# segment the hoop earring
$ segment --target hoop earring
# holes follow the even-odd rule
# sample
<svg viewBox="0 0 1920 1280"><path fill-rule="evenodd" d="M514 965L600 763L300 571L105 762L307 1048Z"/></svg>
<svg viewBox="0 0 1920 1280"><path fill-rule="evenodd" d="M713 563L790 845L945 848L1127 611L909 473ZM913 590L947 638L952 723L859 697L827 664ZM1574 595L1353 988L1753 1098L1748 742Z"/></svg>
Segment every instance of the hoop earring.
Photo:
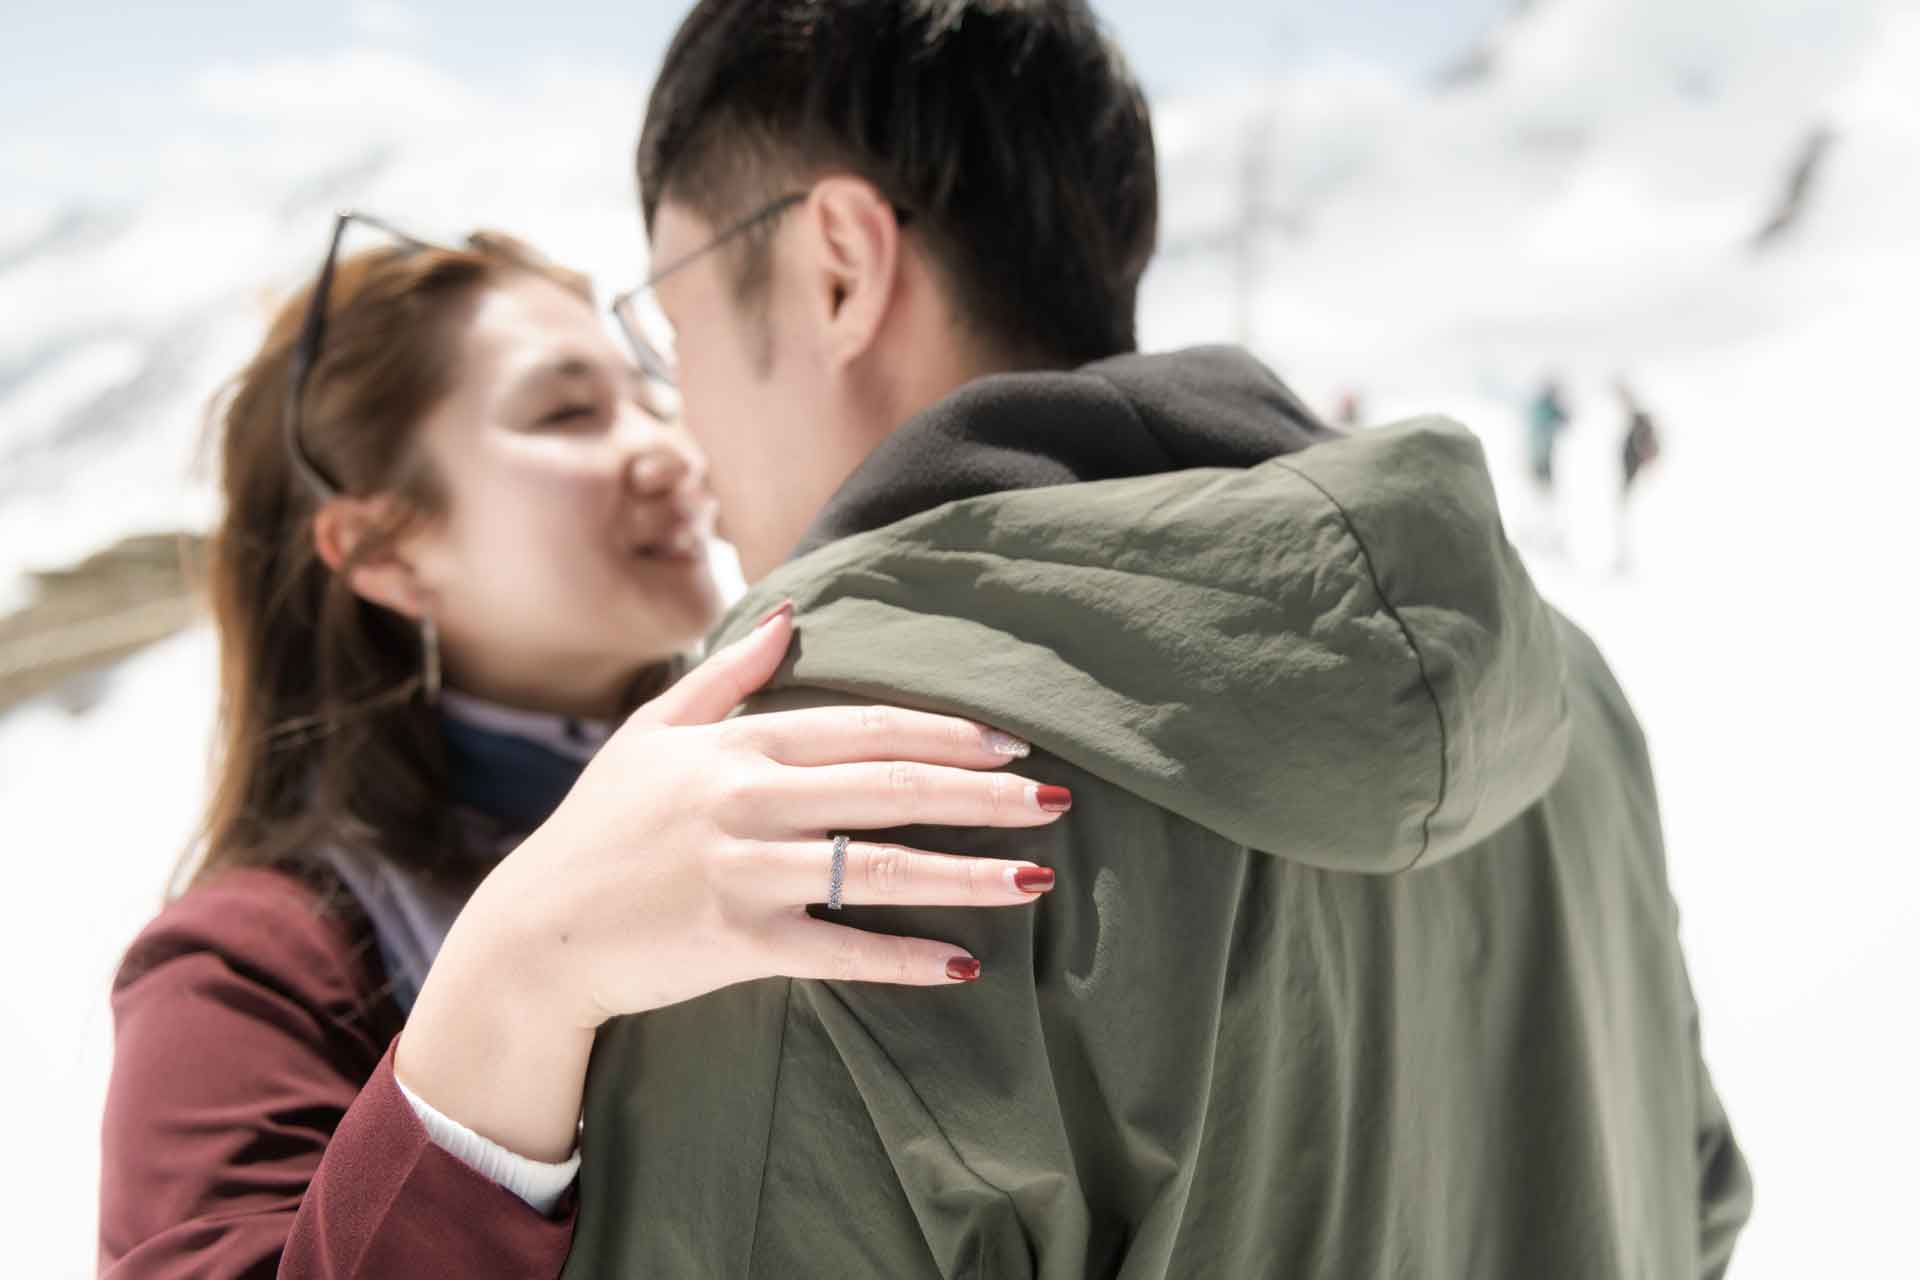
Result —
<svg viewBox="0 0 1920 1280"><path fill-rule="evenodd" d="M426 704L433 705L437 703L441 688L441 663L438 631L436 622L430 613L424 613L422 617L420 628L423 668L421 687Z"/></svg>

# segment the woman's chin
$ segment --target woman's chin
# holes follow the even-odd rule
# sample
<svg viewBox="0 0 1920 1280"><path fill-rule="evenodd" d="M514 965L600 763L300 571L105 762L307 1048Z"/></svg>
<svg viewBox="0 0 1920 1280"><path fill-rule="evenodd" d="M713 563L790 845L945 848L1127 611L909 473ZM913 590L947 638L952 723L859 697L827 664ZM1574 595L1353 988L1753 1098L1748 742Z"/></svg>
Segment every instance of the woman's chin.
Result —
<svg viewBox="0 0 1920 1280"><path fill-rule="evenodd" d="M621 621L605 623L629 642L642 642L678 654L694 649L723 613L722 591L709 557L708 544L703 542L687 552L675 554L635 555L629 562L629 572L618 592Z"/></svg>
<svg viewBox="0 0 1920 1280"><path fill-rule="evenodd" d="M722 615L724 604L719 584L710 567L702 560L698 565L689 567L673 587L652 592L642 604L657 620L660 632L677 637L679 652L691 649L703 640Z"/></svg>

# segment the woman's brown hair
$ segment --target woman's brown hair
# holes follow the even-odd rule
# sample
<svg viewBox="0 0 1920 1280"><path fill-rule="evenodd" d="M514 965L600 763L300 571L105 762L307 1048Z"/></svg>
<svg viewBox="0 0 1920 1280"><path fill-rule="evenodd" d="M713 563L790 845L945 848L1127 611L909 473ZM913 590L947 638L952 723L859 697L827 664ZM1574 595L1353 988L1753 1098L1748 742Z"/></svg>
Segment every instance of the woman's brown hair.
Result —
<svg viewBox="0 0 1920 1280"><path fill-rule="evenodd" d="M387 552L397 538L443 512L447 497L419 442L419 426L455 383L462 324L480 290L518 274L536 273L591 301L586 277L552 265L509 236L482 232L469 237L465 250L407 246L367 251L338 261L328 294L326 331L301 399L300 435L308 455L349 496L388 496L392 517L353 546L337 573L315 551L312 523L320 501L289 455L284 422L293 356L314 287L312 282L279 310L259 351L214 401L224 512L210 540L206 575L220 649L220 703L211 795L198 844L174 876L177 891L233 866L272 866L309 874L314 850L330 844L374 849L392 861L433 875L461 845L452 823L447 767L436 714L423 693L423 648L417 624L352 593L347 571Z"/></svg>

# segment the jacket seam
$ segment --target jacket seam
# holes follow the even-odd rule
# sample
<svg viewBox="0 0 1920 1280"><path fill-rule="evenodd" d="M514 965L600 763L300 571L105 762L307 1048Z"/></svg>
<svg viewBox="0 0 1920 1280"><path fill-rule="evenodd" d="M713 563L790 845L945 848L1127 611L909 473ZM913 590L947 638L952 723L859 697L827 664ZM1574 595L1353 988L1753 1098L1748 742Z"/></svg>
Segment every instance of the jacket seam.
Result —
<svg viewBox="0 0 1920 1280"><path fill-rule="evenodd" d="M1325 487L1289 462L1279 462L1280 468L1292 473L1319 493L1337 513L1359 553L1373 588L1384 609L1399 628L1411 652L1424 689L1433 707L1439 737L1439 793L1422 822L1422 842L1412 859L1393 874L1403 874L1418 866L1431 847L1433 821L1445 804L1450 780L1449 761L1449 741L1444 710L1428 669L1425 657L1410 626L1385 591L1370 550L1358 531L1349 512Z"/></svg>
<svg viewBox="0 0 1920 1280"><path fill-rule="evenodd" d="M1020 1223L1018 1205L1009 1191L994 1182L972 1166L906 1071L901 1067L888 1048L830 982L817 984L866 1034L880 1054L926 1115L927 1121L952 1153L956 1163L982 1186L990 1188L998 1194L1016 1223ZM983 1275L985 1240L976 1235L974 1275ZM933 1252L931 1243L927 1242L929 1255Z"/></svg>
<svg viewBox="0 0 1920 1280"><path fill-rule="evenodd" d="M395 1209L405 1197L406 1189L415 1177L430 1139L416 1116L413 1123L419 1125L418 1132L408 1132L414 1146L404 1172L394 1185L394 1195L382 1206L373 1225L358 1242L359 1247L353 1257L352 1265L345 1270L348 1276L364 1275L368 1257L384 1232ZM309 1193L313 1187L309 1182Z"/></svg>
<svg viewBox="0 0 1920 1280"><path fill-rule="evenodd" d="M759 1184L756 1190L753 1220L749 1229L745 1272L748 1277L753 1275L757 1253L758 1229L764 1204L773 1137L781 1098L781 1079L784 1072L785 1055L784 1046L792 1014L793 979L787 978L783 1002L779 1040L776 1052L776 1064L766 1132L763 1144Z"/></svg>

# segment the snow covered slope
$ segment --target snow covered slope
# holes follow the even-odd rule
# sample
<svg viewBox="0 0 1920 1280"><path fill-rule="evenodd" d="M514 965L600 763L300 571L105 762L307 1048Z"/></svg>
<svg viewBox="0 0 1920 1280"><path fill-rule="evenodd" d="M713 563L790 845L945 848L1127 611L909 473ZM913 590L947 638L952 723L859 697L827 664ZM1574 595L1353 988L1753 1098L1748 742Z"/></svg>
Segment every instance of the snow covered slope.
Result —
<svg viewBox="0 0 1920 1280"><path fill-rule="evenodd" d="M1143 295L1149 346L1244 336L1319 406L1356 390L1372 420L1441 409L1476 427L1496 460L1513 530L1552 596L1596 635L1643 714L1661 775L1673 872L1714 1072L1759 1180L1759 1211L1733 1271L1737 1279L1890 1273L1904 1264L1920 1117L1908 1083L1920 1070L1910 983L1920 972L1920 845L1903 800L1920 703L1906 681L1916 447L1911 300L1920 289L1920 16L1891 1L1545 0L1508 21L1445 85L1404 83L1361 65L1332 65L1203 100L1159 104L1168 246ZM430 232L483 223L517 231L617 288L644 266L627 165L641 90L616 79L546 74L511 103L479 102L426 67L355 53L222 80L214 88L273 127L271 146L207 160L164 199L127 211L0 210L0 608L25 565L71 559L125 532L206 518L210 497L192 464L203 403L257 337L269 297L314 265L334 205L359 204ZM0 999L8 1030L18 1158L0 1173L0 1202L52 1227L50 1251L20 1273L75 1277L90 1271L94 1134L110 1039L104 994L117 949L150 909L191 821L211 700L211 645L196 633L114 672L99 706L81 719L44 700L0 720L0 808L16 883L0 905L0 960L17 979ZM1565 377L1576 409L1558 501L1544 505L1519 474L1519 405L1547 371ZM1619 417L1608 387L1624 373L1660 419L1666 445L1623 529L1614 499ZM1793 227L1757 252L1753 238L1780 206L1795 162L1819 127L1835 135ZM1624 538L1633 571L1612 569Z"/></svg>

